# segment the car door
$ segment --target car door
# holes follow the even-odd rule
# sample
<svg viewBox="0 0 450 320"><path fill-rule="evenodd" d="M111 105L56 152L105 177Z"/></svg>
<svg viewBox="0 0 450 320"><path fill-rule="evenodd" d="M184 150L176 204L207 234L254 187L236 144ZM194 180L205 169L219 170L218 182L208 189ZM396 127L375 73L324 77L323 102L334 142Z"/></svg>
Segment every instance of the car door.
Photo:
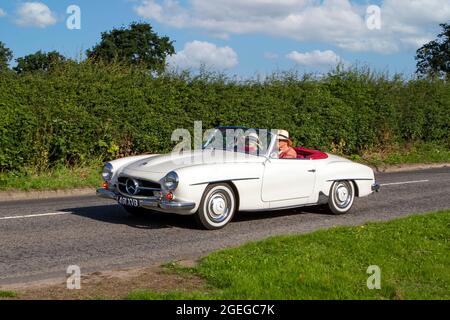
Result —
<svg viewBox="0 0 450 320"><path fill-rule="evenodd" d="M315 161L311 160L297 159L268 159L265 164L262 188L262 201L267 202L299 199L299 203L302 203L301 199L308 200L312 195L314 189L316 176L316 170Z"/></svg>

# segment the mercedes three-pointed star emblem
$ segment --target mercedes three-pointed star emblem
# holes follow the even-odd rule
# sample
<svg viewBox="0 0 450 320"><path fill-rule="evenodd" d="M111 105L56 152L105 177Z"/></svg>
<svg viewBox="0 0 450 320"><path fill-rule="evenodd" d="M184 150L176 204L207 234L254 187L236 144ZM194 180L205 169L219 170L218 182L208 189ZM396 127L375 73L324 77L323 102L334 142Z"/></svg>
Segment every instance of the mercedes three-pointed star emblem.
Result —
<svg viewBox="0 0 450 320"><path fill-rule="evenodd" d="M139 191L139 184L136 180L129 178L126 182L126 191L131 195L136 195Z"/></svg>

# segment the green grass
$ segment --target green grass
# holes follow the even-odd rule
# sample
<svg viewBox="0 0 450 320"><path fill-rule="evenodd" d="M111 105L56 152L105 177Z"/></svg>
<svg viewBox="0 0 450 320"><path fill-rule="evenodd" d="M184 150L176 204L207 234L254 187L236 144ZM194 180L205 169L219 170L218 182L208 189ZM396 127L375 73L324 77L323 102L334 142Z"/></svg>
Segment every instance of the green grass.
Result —
<svg viewBox="0 0 450 320"><path fill-rule="evenodd" d="M10 291L0 291L0 298L14 298L18 297L18 294L14 292Z"/></svg>
<svg viewBox="0 0 450 320"><path fill-rule="evenodd" d="M356 227L338 227L305 235L276 237L264 241L250 243L238 248L220 251L205 257L195 269L189 268L185 272L194 272L203 278L212 289L207 293L196 292L192 293L173 292L161 293L139 291L131 293L127 299L320 299L450 299L450 210L381 223L371 223ZM381 290L368 290L367 285L367 268L372 265L381 267ZM179 266L173 271L182 272Z"/></svg>
<svg viewBox="0 0 450 320"><path fill-rule="evenodd" d="M352 160L379 167L389 165L412 164L422 164L445 163L450 163L450 148L434 143L417 142L409 145L394 145L382 148L369 150L361 156L355 155L350 157Z"/></svg>
<svg viewBox="0 0 450 320"><path fill-rule="evenodd" d="M59 190L75 188L93 187L101 185L102 182L100 174L102 165L100 164L87 166L71 168L61 167L44 172L38 173L31 172L25 173L16 173L12 172L6 173L0 173L0 191L17 190L21 190L25 191L32 190Z"/></svg>

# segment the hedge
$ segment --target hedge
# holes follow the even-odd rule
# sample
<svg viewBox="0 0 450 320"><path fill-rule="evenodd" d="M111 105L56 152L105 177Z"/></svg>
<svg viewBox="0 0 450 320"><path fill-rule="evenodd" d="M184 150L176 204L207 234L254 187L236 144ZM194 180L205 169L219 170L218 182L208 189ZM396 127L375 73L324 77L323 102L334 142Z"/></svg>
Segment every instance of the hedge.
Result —
<svg viewBox="0 0 450 320"><path fill-rule="evenodd" d="M0 171L13 171L31 168L45 169L59 164L72 165L95 159L104 159L148 152L167 152L174 146L169 137L175 128L193 129L194 121L203 121L204 129L220 125L237 125L265 128L284 128L290 131L297 145L356 155L367 149L388 144L416 141L433 141L450 147L450 84L439 80L405 80L400 77L389 77L362 70L336 70L322 77L290 73L274 74L262 80L237 81L220 74L204 73L196 76L188 73L152 75L138 68L118 65L103 65L84 62L69 64L56 68L51 72L19 75L12 72L0 73Z"/></svg>

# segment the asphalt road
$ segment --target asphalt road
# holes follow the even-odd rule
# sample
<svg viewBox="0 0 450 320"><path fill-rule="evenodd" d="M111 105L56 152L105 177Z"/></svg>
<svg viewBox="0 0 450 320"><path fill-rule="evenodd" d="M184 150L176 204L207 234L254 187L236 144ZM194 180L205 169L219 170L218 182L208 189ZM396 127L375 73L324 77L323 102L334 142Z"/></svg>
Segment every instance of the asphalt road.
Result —
<svg viewBox="0 0 450 320"><path fill-rule="evenodd" d="M250 213L238 213L234 220L227 228L217 231L205 231L197 229L193 217L158 214L141 219L128 216L117 204L91 196L50 200L8 202L0 204L0 285L14 284L46 279L65 277L68 265L78 265L84 273L158 264L175 260L196 258L212 251L275 235L303 233L337 225L351 225L360 224L370 221L383 221L418 213L450 208L450 168L443 168L401 173L377 174L377 181L383 185L381 192L370 197L357 200L352 213L344 216L335 216L327 214L316 208L301 209L278 212Z"/></svg>

